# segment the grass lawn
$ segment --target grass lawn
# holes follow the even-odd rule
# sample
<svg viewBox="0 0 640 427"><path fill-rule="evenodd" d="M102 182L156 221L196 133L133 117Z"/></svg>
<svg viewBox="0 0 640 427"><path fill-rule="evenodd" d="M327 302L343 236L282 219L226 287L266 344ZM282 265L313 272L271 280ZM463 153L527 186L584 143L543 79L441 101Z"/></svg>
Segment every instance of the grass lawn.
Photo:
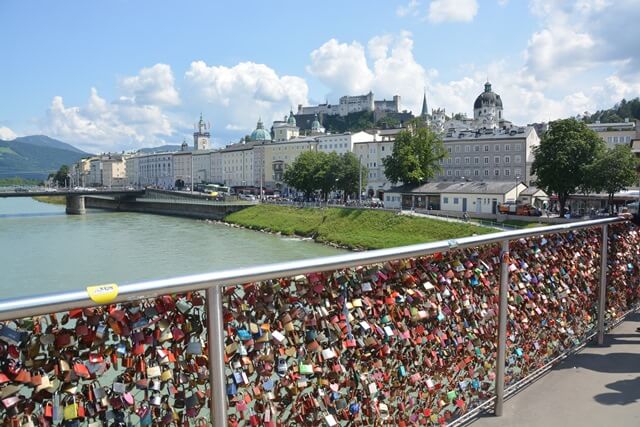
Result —
<svg viewBox="0 0 640 427"><path fill-rule="evenodd" d="M392 247L468 236L496 232L494 229L472 225L426 218L405 216L383 210L334 208L301 208L267 205L258 205L228 215L224 221L253 229L273 231L288 235L312 237L319 242L328 242L351 248L366 249L374 249Z"/></svg>
<svg viewBox="0 0 640 427"><path fill-rule="evenodd" d="M32 198L40 202L45 203L62 205L66 205L66 197L64 196L34 196Z"/></svg>

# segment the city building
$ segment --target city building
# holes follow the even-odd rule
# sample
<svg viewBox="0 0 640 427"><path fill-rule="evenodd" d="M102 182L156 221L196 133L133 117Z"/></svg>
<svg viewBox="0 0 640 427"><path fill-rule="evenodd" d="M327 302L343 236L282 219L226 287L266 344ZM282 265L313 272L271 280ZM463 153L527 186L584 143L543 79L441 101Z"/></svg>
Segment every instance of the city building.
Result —
<svg viewBox="0 0 640 427"><path fill-rule="evenodd" d="M587 125L587 127L595 131L605 142L610 148L616 145L621 144L631 145L631 141L640 137L640 130L637 120L630 120L627 118L624 122L612 123L602 123L599 121Z"/></svg>
<svg viewBox="0 0 640 427"><path fill-rule="evenodd" d="M395 138L403 129L389 129L385 130L373 130L354 134L353 152L362 164L368 168L368 175L366 178L366 185L363 185L363 189L369 197L375 197L382 198L384 191L392 187L391 182L385 177L384 170L383 159L392 154Z"/></svg>
<svg viewBox="0 0 640 427"><path fill-rule="evenodd" d="M296 120L295 116L291 110L289 116L285 116L283 121L274 121L271 130L273 140L277 142L282 141L286 141L298 137L300 133L300 129L296 124Z"/></svg>
<svg viewBox="0 0 640 427"><path fill-rule="evenodd" d="M121 187L125 185L126 181L126 158L128 157L123 154L113 154L109 153L94 157L88 160L89 165L88 172L84 179L87 180L86 185L96 187ZM80 169L86 168L86 164L82 165L83 160L80 160L76 167Z"/></svg>
<svg viewBox="0 0 640 427"><path fill-rule="evenodd" d="M483 182L431 182L415 187L407 186L395 187L384 193L384 201L385 207L407 209L424 209L488 214L496 214L498 204L517 199L520 193L525 191L527 187L524 183L507 181Z"/></svg>

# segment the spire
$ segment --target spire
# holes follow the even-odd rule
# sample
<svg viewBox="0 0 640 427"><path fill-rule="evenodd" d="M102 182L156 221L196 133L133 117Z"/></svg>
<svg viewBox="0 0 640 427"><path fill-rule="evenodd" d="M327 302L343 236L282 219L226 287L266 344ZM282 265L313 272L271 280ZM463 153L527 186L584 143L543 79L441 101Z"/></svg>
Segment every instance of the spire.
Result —
<svg viewBox="0 0 640 427"><path fill-rule="evenodd" d="M424 89L424 93L422 107L421 115L422 117L426 117L428 114L427 102L426 95L426 86Z"/></svg>

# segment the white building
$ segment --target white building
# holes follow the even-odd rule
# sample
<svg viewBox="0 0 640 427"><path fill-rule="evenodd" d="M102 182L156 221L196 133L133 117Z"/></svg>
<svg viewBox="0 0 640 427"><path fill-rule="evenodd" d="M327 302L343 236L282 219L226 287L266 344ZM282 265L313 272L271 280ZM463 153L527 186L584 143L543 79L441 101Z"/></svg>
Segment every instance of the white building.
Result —
<svg viewBox="0 0 640 427"><path fill-rule="evenodd" d="M425 209L477 213L497 214L497 204L518 199L519 195L527 189L526 185L521 182L517 183L509 181L503 182L468 182L430 182L414 188L406 186L392 188L384 194L385 207L408 209Z"/></svg>
<svg viewBox="0 0 640 427"><path fill-rule="evenodd" d="M640 130L638 127L638 121L632 120L631 121L627 118L624 122L614 123L602 123L598 121L595 123L587 124L587 128L594 130L607 144L607 146L611 148L619 144L623 144L630 145L631 141L640 137Z"/></svg>
<svg viewBox="0 0 640 427"><path fill-rule="evenodd" d="M403 129L389 129L387 130L380 130L361 132L354 134L353 151L356 156L362 164L368 168L367 185L362 189L371 197L381 197L382 193L392 187L391 182L385 177L384 170L383 159L392 154L395 138Z"/></svg>
<svg viewBox="0 0 640 427"><path fill-rule="evenodd" d="M297 114L301 114L336 115L345 116L351 113L367 111L396 112L400 112L400 96L396 95L390 100L374 100L374 95L371 91L365 95L347 96L340 97L338 105L333 105L326 103L313 106L305 106L299 105Z"/></svg>
<svg viewBox="0 0 640 427"><path fill-rule="evenodd" d="M126 156L122 154L109 154L111 153L97 156L88 160L89 167L88 168L88 174L85 175L86 185L96 187L121 187L125 185L126 181ZM81 160L73 167L82 170L86 170L86 165L82 163L88 161L86 160Z"/></svg>
<svg viewBox="0 0 640 427"><path fill-rule="evenodd" d="M294 115L292 111L291 111L288 117L286 115L283 121L274 121L272 128L273 140L277 142L280 141L286 141L298 137L301 132L296 124L296 120Z"/></svg>
<svg viewBox="0 0 640 427"><path fill-rule="evenodd" d="M196 131L193 135L194 141L194 150L205 150L209 149L210 143L210 131L209 133L210 125L205 123L201 113L200 119L196 127Z"/></svg>

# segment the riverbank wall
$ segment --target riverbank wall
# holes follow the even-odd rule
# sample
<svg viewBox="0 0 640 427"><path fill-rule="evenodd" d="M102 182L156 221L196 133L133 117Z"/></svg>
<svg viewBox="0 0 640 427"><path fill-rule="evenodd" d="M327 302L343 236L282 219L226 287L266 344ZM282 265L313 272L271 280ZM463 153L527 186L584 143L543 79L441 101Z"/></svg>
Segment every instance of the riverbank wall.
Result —
<svg viewBox="0 0 640 427"><path fill-rule="evenodd" d="M121 200L105 197L97 197L87 196L85 199L85 207L88 208L130 212L147 213L163 215L186 217L200 219L205 219L222 221L228 215L246 208L253 205L244 203L245 204L221 203L217 204L211 203L197 203L185 201L171 200L153 200L149 199L127 200Z"/></svg>

